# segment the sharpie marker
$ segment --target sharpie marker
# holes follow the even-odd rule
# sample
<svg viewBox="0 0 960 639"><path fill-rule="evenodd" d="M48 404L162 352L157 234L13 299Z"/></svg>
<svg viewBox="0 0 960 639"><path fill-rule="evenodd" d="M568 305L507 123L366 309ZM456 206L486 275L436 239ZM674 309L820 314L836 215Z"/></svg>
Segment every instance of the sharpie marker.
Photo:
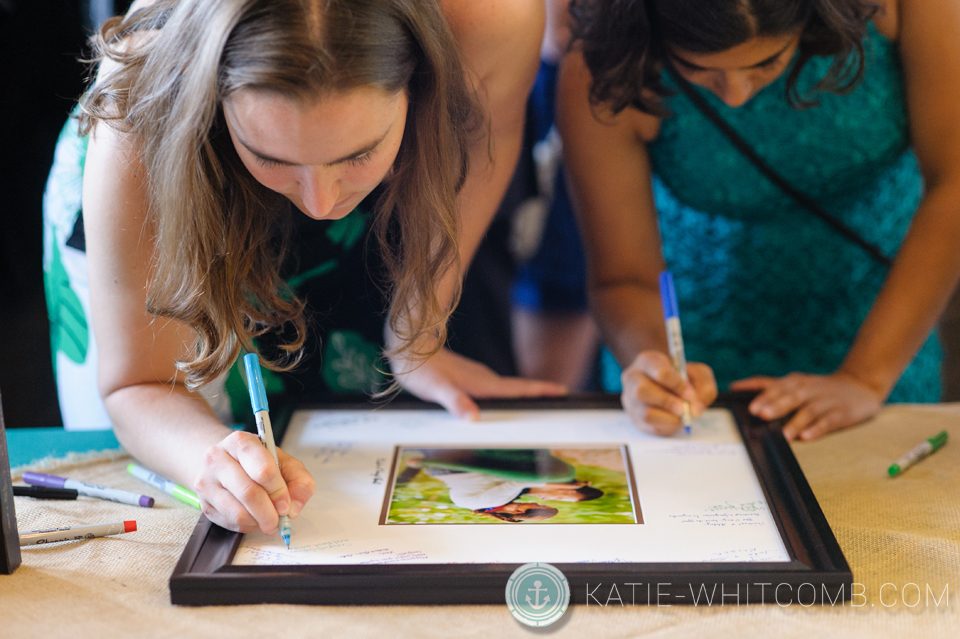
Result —
<svg viewBox="0 0 960 639"><path fill-rule="evenodd" d="M680 374L684 381L688 381L684 348L675 290L671 271L663 271L659 277L659 285L663 309L670 356L675 370ZM691 415L689 402L684 400L681 421L686 435L690 435L691 427Z"/></svg>
<svg viewBox="0 0 960 639"><path fill-rule="evenodd" d="M80 526L58 528L47 530L25 532L19 535L19 545L24 546L71 540L88 539L137 531L136 521L122 521L117 522Z"/></svg>
<svg viewBox="0 0 960 639"><path fill-rule="evenodd" d="M131 462L127 467L128 473L137 478L171 495L177 499L196 508L200 509L200 503L197 495L188 489L149 470Z"/></svg>
<svg viewBox="0 0 960 639"><path fill-rule="evenodd" d="M76 500L79 494L77 490L73 489L59 488L51 488L43 486L13 486L13 492L14 496L22 496L31 497L37 499L62 500Z"/></svg>
<svg viewBox="0 0 960 639"><path fill-rule="evenodd" d="M80 495L143 507L152 507L155 500L151 497L117 489L101 486L57 476L31 472L24 472L23 481L28 484L39 486L45 486L53 488L65 488L77 490Z"/></svg>
<svg viewBox="0 0 960 639"><path fill-rule="evenodd" d="M915 447L906 453L888 468L888 474L892 477L899 475L917 463L938 450L947 442L948 436L947 430L941 432L919 444Z"/></svg>
<svg viewBox="0 0 960 639"><path fill-rule="evenodd" d="M279 467L279 463L271 424L268 412L268 404L257 353L251 353L244 356L250 397L260 439ZM285 545L289 548L292 529L289 520L288 516L280 516L278 527Z"/></svg>

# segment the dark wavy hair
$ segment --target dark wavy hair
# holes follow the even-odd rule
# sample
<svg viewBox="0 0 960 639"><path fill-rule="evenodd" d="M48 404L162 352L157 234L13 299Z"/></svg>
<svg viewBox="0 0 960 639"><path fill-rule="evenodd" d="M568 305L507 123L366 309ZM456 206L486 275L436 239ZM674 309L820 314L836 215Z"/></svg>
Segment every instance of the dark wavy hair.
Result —
<svg viewBox="0 0 960 639"><path fill-rule="evenodd" d="M755 37L776 37L802 29L797 57L787 76L786 97L794 108L802 109L817 105L816 92L850 93L863 77L866 56L863 39L868 23L880 8L876 2L869 0L571 0L572 46L580 50L593 77L589 98L593 104L606 104L615 114L630 106L657 116L668 115L661 101L672 93L663 84L661 74L669 46L696 53L715 53L729 49ZM800 95L796 82L805 65L813 56L832 56L834 60L823 77L804 95Z"/></svg>

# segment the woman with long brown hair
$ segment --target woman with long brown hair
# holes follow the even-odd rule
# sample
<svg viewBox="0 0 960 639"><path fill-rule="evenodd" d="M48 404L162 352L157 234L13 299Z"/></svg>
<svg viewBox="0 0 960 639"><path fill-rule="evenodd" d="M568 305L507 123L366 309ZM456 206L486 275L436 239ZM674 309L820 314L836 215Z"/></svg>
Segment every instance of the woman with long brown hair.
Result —
<svg viewBox="0 0 960 639"><path fill-rule="evenodd" d="M566 167L584 231L592 300L607 343L622 368L623 404L638 425L666 435L676 431L686 400L698 414L715 399L718 386L758 392L750 410L764 419L785 418L784 435L807 440L869 418L885 401L938 402L940 349L932 330L960 275L960 47L958 3L940 0L576 0L571 4L574 44L561 69L558 114ZM674 372L667 351L657 280L666 265L674 272L688 358L690 384Z"/></svg>
<svg viewBox="0 0 960 639"><path fill-rule="evenodd" d="M315 490L313 480L298 461L280 452L280 473L253 435L227 430L197 391L226 376L242 350L260 352L263 362L276 371L295 369L331 344L356 359L354 338L381 341L371 330L382 332L387 310L386 341L396 379L413 393L468 416L477 410L469 396L560 392L555 386L502 378L443 349L446 321L456 300L460 276L503 194L520 146L525 99L536 68L543 17L540 5L506 0L483 4L414 0L161 0L135 4L127 16L107 21L98 37L99 75L81 101L82 233L101 396L123 447L157 471L197 488L205 513L216 523L235 530L275 531L279 515L296 516ZM365 223L353 210L365 213L376 239L368 249L377 258L373 279L339 267L362 252ZM336 290L304 284L332 272ZM352 330L353 320L366 322L364 330ZM379 352L366 365L379 366Z"/></svg>

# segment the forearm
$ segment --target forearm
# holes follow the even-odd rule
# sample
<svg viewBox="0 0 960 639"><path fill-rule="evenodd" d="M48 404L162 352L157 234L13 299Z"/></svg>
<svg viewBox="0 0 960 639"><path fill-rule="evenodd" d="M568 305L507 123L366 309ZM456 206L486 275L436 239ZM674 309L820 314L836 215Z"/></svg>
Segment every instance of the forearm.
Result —
<svg viewBox="0 0 960 639"><path fill-rule="evenodd" d="M643 350L658 350L664 352L668 350L658 288L655 282L642 282L638 280L626 280L595 283L591 288L591 303L605 343L622 367L627 367Z"/></svg>
<svg viewBox="0 0 960 639"><path fill-rule="evenodd" d="M910 229L902 244L890 273L840 369L850 373L886 396L892 389L901 375L933 328L946 305L960 276L960 185L950 185L930 190L916 213Z"/></svg>
<svg viewBox="0 0 960 639"><path fill-rule="evenodd" d="M192 489L201 470L204 452L232 432L218 420L204 399L198 394L188 392L182 385L157 384L132 385L118 389L104 398L105 405L113 421L114 429L120 443L130 454L153 470Z"/></svg>

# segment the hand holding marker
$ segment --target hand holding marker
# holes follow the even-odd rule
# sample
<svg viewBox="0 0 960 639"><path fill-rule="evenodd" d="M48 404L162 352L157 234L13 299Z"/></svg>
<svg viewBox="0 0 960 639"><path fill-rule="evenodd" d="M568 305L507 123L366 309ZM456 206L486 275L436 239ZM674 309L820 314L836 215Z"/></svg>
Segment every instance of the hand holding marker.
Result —
<svg viewBox="0 0 960 639"><path fill-rule="evenodd" d="M257 353L251 353L244 356L244 362L246 369L248 384L248 388L255 417L259 436L263 444L272 456L278 467L280 466L278 458L270 420L268 412L268 404ZM279 517L278 529L285 544L289 549L292 529L288 517L284 515Z"/></svg>
<svg viewBox="0 0 960 639"><path fill-rule="evenodd" d="M663 271L659 277L659 285L663 309L670 356L675 369L681 376L685 382L689 381L686 367L686 363L677 303L673 279L670 271ZM684 399L681 420L685 434L689 436L691 431L691 414L689 402Z"/></svg>

